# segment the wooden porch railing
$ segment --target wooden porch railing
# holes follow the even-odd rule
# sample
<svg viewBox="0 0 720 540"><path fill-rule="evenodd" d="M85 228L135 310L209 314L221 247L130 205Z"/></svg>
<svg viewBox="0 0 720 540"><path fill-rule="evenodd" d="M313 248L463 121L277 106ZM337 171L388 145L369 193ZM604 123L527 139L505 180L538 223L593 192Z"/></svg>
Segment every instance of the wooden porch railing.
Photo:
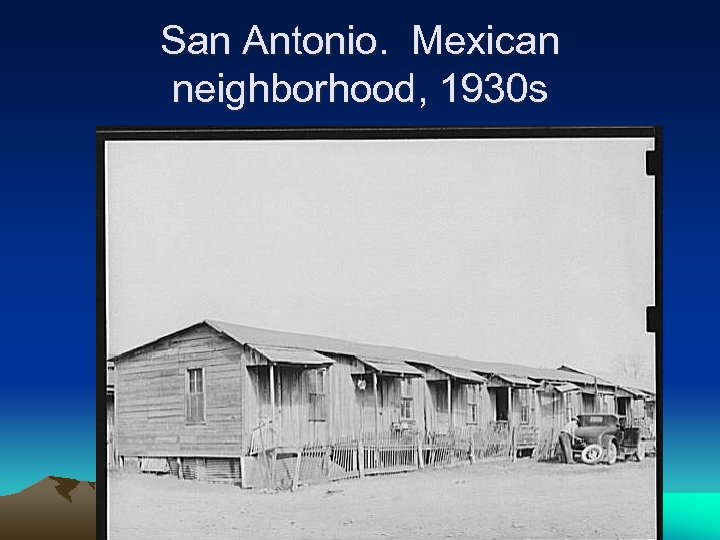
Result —
<svg viewBox="0 0 720 540"><path fill-rule="evenodd" d="M299 463L296 457L279 458L267 464L273 469L269 477L273 479L273 488L299 484L310 484L375 475L407 472L426 467L442 467L467 462L511 460L516 450L516 442L506 422L488 424L482 427L470 426L444 432L420 432L410 429L366 433L361 437L346 437L327 442L315 442L301 447ZM259 426L254 439L263 442L265 433ZM256 453L263 453L258 445Z"/></svg>
<svg viewBox="0 0 720 540"><path fill-rule="evenodd" d="M263 420L258 426L252 429L248 454L252 456L264 453L277 445L277 435L275 426L272 420Z"/></svg>

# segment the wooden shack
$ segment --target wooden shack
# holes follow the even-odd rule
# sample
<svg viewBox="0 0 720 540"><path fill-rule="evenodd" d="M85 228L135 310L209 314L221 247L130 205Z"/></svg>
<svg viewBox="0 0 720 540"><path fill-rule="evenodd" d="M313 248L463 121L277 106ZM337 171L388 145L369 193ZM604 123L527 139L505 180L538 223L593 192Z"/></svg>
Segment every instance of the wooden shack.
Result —
<svg viewBox="0 0 720 540"><path fill-rule="evenodd" d="M401 359L424 354L400 349L358 344L322 337L276 332L214 321L204 321L117 356L117 454L143 471L164 459L183 476L195 477L215 470L218 476L224 473L237 480L241 456L259 456L269 450L298 452L300 448L351 439L365 444L376 456L383 455L377 441L391 438L396 434L425 432L428 415L427 389L423 372ZM480 376L467 372L462 380L483 381Z"/></svg>
<svg viewBox="0 0 720 540"><path fill-rule="evenodd" d="M317 336L279 332L207 320L149 342L114 358L114 401L108 401L108 432L113 434L113 453L123 465L146 471L171 472L183 478L198 478L256 485L253 474L272 484L277 479L273 460L285 460L280 474L294 484L301 478L345 478L447 464L460 459L500 459L549 451L563 422L579 412L604 410L617 402L617 387L582 373L474 361L407 349L362 344Z"/></svg>
<svg viewBox="0 0 720 540"><path fill-rule="evenodd" d="M493 372L487 371L487 367L482 368L483 373L488 379L487 387L494 421L507 423L508 429L514 438L514 444L518 455L531 455L537 446L538 442L538 422L536 389L540 384L526 377L508 373L500 370Z"/></svg>
<svg viewBox="0 0 720 540"><path fill-rule="evenodd" d="M433 432L449 432L457 428L480 425L483 421L482 413L487 407L481 407L481 392L483 385L487 382L485 378L465 367L449 366L447 361L443 362L436 360L432 363L409 360L407 361L420 370L423 376L424 386L424 415L427 430Z"/></svg>

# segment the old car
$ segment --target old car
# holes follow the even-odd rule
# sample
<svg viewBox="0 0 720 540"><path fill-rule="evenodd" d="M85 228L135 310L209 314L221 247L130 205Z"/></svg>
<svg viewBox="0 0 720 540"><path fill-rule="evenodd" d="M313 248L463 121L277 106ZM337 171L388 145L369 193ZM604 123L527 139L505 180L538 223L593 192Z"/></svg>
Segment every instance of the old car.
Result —
<svg viewBox="0 0 720 540"><path fill-rule="evenodd" d="M612 414L582 414L577 416L578 424L572 444L573 458L588 464L603 462L613 465L618 459L626 459L631 457L641 462L645 456L644 443L641 437L639 428L625 426L625 417Z"/></svg>

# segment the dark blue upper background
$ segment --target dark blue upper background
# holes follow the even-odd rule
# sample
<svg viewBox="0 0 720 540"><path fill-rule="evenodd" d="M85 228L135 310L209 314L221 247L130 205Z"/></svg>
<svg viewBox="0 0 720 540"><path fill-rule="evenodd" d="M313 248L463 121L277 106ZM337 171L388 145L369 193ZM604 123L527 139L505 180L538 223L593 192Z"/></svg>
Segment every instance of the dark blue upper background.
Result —
<svg viewBox="0 0 720 540"><path fill-rule="evenodd" d="M4 13L0 99L3 123L2 162L0 299L4 321L3 373L0 379L0 494L15 491L49 474L90 479L95 477L95 127L111 125L255 125L338 126L663 125L665 140L665 298L665 491L720 491L720 473L694 452L688 460L688 439L711 446L720 441L715 395L719 378L713 311L718 302L716 143L718 69L713 49L717 34L713 15L687 1L673 11L657 5L534 3L534 7L513 3L501 11L493 3L444 4L429 12L418 6L402 9L391 4L313 7L267 3L259 7L237 2L225 7L196 3L194 8L129 2L70 12L65 3L53 8L32 3L23 13ZM267 78L274 71L288 79L324 79L331 70L344 79L397 80L415 72L417 93L429 99L427 108L396 104L251 105L237 113L218 105L174 105L170 99L173 79L213 80L221 70L228 78L245 78L250 71ZM559 57L412 56L412 24L442 24L447 31L480 33L491 23L497 32L556 32L560 38ZM376 35L387 56L245 57L238 53L252 23L268 31L344 31L349 24ZM550 98L543 104L449 104L441 81L451 72L518 72L546 82ZM163 26L181 24L187 32L227 32L233 39L234 54L229 57L172 57L161 52Z"/></svg>

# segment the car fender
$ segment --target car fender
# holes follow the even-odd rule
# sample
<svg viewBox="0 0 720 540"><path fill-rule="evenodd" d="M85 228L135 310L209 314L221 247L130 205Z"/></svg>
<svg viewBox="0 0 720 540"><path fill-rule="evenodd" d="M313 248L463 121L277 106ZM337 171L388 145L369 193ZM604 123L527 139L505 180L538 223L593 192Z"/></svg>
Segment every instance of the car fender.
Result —
<svg viewBox="0 0 720 540"><path fill-rule="evenodd" d="M612 434L605 434L605 436L604 434L599 442L603 449L603 450L607 450L612 442L613 443L614 443L619 450L619 445L616 437Z"/></svg>

